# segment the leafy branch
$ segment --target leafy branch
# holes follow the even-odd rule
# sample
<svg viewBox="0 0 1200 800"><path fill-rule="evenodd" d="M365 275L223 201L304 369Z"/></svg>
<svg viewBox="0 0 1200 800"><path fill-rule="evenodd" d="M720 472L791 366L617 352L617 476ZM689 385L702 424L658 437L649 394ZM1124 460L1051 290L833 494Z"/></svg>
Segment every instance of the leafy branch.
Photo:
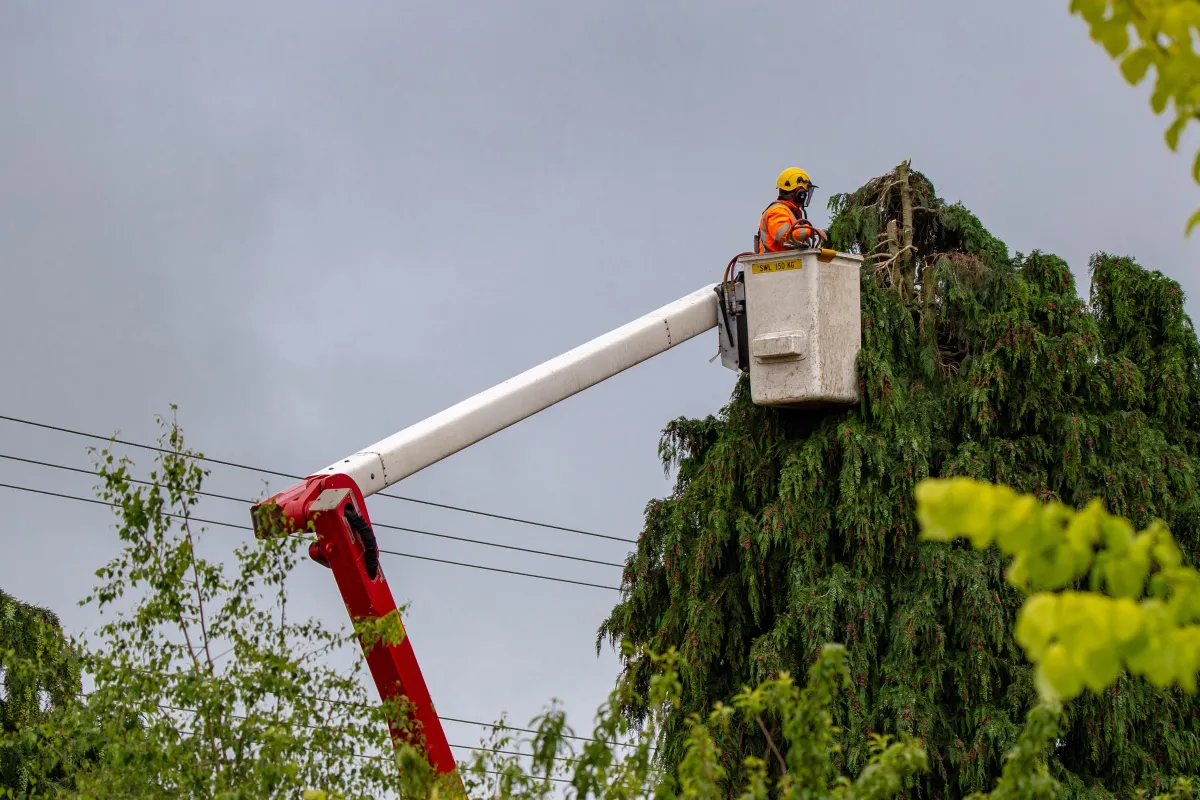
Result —
<svg viewBox="0 0 1200 800"><path fill-rule="evenodd" d="M1097 499L1079 511L1053 500L1044 504L1031 495L1019 495L1008 487L961 478L924 481L917 489L918 517L925 539L950 542L965 536L977 550L994 545L1013 558L1005 580L1028 596L1018 615L1015 637L1037 669L1038 692L1048 701L1068 700L1088 689L1097 692L1113 684L1123 669L1163 688L1177 683L1190 693L1196 693L1200 654L1200 572L1183 564L1181 551L1164 524L1157 520L1139 533L1124 519L1107 514ZM1070 589L1086 579L1091 591Z"/></svg>
<svg viewBox="0 0 1200 800"><path fill-rule="evenodd" d="M1177 150L1181 135L1189 123L1200 118L1200 57L1195 50L1196 34L1200 32L1200 3L1195 0L1071 0L1069 8L1088 24L1091 37L1105 48L1110 57L1119 61L1123 77L1132 86L1140 85L1152 68L1156 72L1149 104L1156 115L1164 114L1170 104L1175 116L1165 133L1166 142L1173 152ZM1200 184L1200 150L1192 164L1192 179ZM1200 208L1187 221L1187 234L1200 224Z"/></svg>

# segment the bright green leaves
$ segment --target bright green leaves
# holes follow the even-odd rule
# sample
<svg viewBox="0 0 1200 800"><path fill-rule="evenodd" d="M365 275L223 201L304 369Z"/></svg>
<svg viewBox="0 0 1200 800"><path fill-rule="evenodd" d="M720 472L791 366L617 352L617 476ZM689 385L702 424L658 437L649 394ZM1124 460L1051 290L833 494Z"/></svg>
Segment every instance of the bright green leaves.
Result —
<svg viewBox="0 0 1200 800"><path fill-rule="evenodd" d="M1141 608L1128 598L1119 598L1110 605L1108 620L1112 638L1117 645L1123 647L1129 646L1143 632L1144 622Z"/></svg>
<svg viewBox="0 0 1200 800"><path fill-rule="evenodd" d="M1064 646L1060 644L1053 644L1045 653L1036 675L1036 682L1039 693L1043 698L1070 697L1077 695L1082 690L1082 680L1076 666L1072 661Z"/></svg>
<svg viewBox="0 0 1200 800"><path fill-rule="evenodd" d="M1131 19L1131 12L1127 0L1072 0L1069 7L1072 13L1078 13L1089 25L1092 38L1104 46L1110 56L1116 58L1125 52L1129 46L1129 36L1128 29Z"/></svg>
<svg viewBox="0 0 1200 800"><path fill-rule="evenodd" d="M963 536L968 537L976 549L984 549L993 543L998 531L1005 531L1009 533L1004 542L995 542L1001 549L1010 554L1017 548L1031 544L1035 533L1024 525L1038 506L1035 499L1020 497L1008 487L997 487L1000 491L985 493L977 491L978 482L967 478L958 477L941 480L925 480L916 487L917 517L925 539L948 542Z"/></svg>
<svg viewBox="0 0 1200 800"><path fill-rule="evenodd" d="M1162 114L1173 102L1175 118L1164 135L1172 152L1177 149L1181 133L1192 120L1200 117L1200 55L1194 50L1200 28L1200 3L1195 0L1071 0L1070 12L1079 14L1089 27L1091 37L1103 46L1111 58L1120 59L1121 74L1129 84L1136 86L1144 80L1151 67L1155 67L1156 77L1150 100L1154 114ZM1193 179L1200 184L1200 152L1192 168ZM1187 234L1200 222L1200 209L1188 221Z"/></svg>
<svg viewBox="0 0 1200 800"><path fill-rule="evenodd" d="M1014 558L1006 579L1017 588L1031 594L1020 609L1014 637L1037 668L1036 681L1039 693L1047 700L1068 700L1087 690L1098 692L1114 683L1123 670L1146 678L1159 688L1177 684L1194 693L1200 663L1200 573L1182 564L1182 553L1165 525L1157 521L1139 533L1124 519L1107 514L1095 499L1079 512L1055 501L1040 505L1033 496L1019 495L1008 487L959 478L923 481L917 488L918 517L924 539L948 542L967 537L978 550L994 544ZM1068 587L1089 576L1093 591L1076 591ZM1094 590L1102 586L1107 595Z"/></svg>
<svg viewBox="0 0 1200 800"><path fill-rule="evenodd" d="M1037 594L1027 600L1023 606L1014 631L1015 639L1032 659L1040 659L1054 638L1054 614L1056 610L1056 599L1054 595L1046 594Z"/></svg>
<svg viewBox="0 0 1200 800"><path fill-rule="evenodd" d="M1110 685L1119 676L1126 658L1137 653L1144 637L1139 636L1143 626L1140 608L1127 599L1115 599L1089 593L1065 592L1061 594L1040 593L1031 597L1021 610L1015 634L1018 642L1038 668L1036 678L1039 692L1044 698L1068 700L1080 694L1084 688L1099 691Z"/></svg>
<svg viewBox="0 0 1200 800"><path fill-rule="evenodd" d="M1107 4L1106 0L1071 0L1070 7L1070 12L1080 14L1089 25L1094 25L1102 21L1107 8Z"/></svg>
<svg viewBox="0 0 1200 800"><path fill-rule="evenodd" d="M1016 633L1018 641L1037 668L1036 680L1039 692L1044 698L1070 700L1086 689L1098 692L1112 685L1124 669L1160 687L1179 685L1192 692L1196 691L1196 677L1200 667L1200 627L1175 623L1166 605L1152 598L1139 603L1129 598L1113 598L1092 593L1067 591L1062 594L1035 594L1022 609Z"/></svg>
<svg viewBox="0 0 1200 800"><path fill-rule="evenodd" d="M1200 5L1193 0L1189 3L1178 0L1165 2L1159 1L1161 15L1158 19L1158 29L1175 44L1188 39L1193 30L1200 30Z"/></svg>
<svg viewBox="0 0 1200 800"><path fill-rule="evenodd" d="M1099 517L1092 511L1076 514L1060 503L1042 507L1033 496L1020 496L1009 487L985 485L971 479L959 478L923 481L916 488L917 516L924 539L949 542L961 537L967 537L976 549L985 549L993 543L1003 552L1015 557L1007 578L1016 587L1025 591L1066 586L1086 573L1091 559L1091 548L1100 536Z"/></svg>
<svg viewBox="0 0 1200 800"><path fill-rule="evenodd" d="M1154 540L1145 533L1134 538L1131 527L1123 520L1108 520L1106 535L1107 550L1097 555L1093 583L1094 590L1101 580L1104 587L1112 596L1136 598L1141 596L1150 570L1151 551Z"/></svg>
<svg viewBox="0 0 1200 800"><path fill-rule="evenodd" d="M1125 52L1129 45L1129 34L1125 23L1113 20L1104 20L1093 25L1092 32L1093 38L1102 44L1110 56L1116 58Z"/></svg>

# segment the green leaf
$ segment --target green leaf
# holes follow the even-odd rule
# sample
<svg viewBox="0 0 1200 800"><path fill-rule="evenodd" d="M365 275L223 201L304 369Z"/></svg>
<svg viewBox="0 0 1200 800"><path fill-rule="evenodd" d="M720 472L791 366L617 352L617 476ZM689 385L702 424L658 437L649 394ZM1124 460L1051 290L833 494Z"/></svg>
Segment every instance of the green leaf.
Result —
<svg viewBox="0 0 1200 800"><path fill-rule="evenodd" d="M1185 236L1189 236L1194 228L1200 224L1200 209L1197 209L1187 221Z"/></svg>
<svg viewBox="0 0 1200 800"><path fill-rule="evenodd" d="M1104 515L1102 503L1097 499L1093 499L1083 510L1073 515L1067 525L1066 534L1066 539L1073 547L1090 554L1092 547L1100 541L1102 537L1101 523Z"/></svg>
<svg viewBox="0 0 1200 800"><path fill-rule="evenodd" d="M1142 595L1149 567L1148 560L1135 554L1131 554L1127 559L1118 561L1111 561L1105 564L1105 581L1111 594L1117 597L1136 598Z"/></svg>
<svg viewBox="0 0 1200 800"><path fill-rule="evenodd" d="M1155 637L1150 649L1154 656L1145 663L1144 675L1151 683L1160 688L1164 688L1171 684L1176 675L1176 667L1177 651L1168 637Z"/></svg>
<svg viewBox="0 0 1200 800"><path fill-rule="evenodd" d="M1169 37L1175 44L1184 44L1189 43L1191 30L1200 22L1200 13L1196 3L1192 0L1175 0L1164 7L1158 21L1158 26L1162 33Z"/></svg>
<svg viewBox="0 0 1200 800"><path fill-rule="evenodd" d="M1111 603L1109 623L1114 640L1120 644L1126 644L1133 641L1142 631L1143 623L1143 614L1141 608L1132 600L1128 598L1120 598Z"/></svg>
<svg viewBox="0 0 1200 800"><path fill-rule="evenodd" d="M1075 552L1071 548L1065 547L1060 547L1044 555L1042 559L1032 562L1040 568L1038 572L1036 586L1041 588L1052 589L1061 588L1070 584L1081 572Z"/></svg>
<svg viewBox="0 0 1200 800"><path fill-rule="evenodd" d="M1027 599L1020 609L1014 631L1014 637L1018 643L1026 652L1031 661L1038 662L1054 635L1059 599L1057 595L1049 593L1038 593Z"/></svg>
<svg viewBox="0 0 1200 800"><path fill-rule="evenodd" d="M1180 135L1192 118L1183 114L1179 114L1165 132L1165 138L1169 147L1173 152L1177 149L1179 141Z"/></svg>
<svg viewBox="0 0 1200 800"><path fill-rule="evenodd" d="M980 489L976 482L966 478L951 478L940 480L934 479L923 481L916 487L917 515L923 539L939 541L952 541L964 534L970 536L977 547L986 547L991 540L993 527L990 519L992 493Z"/></svg>
<svg viewBox="0 0 1200 800"><path fill-rule="evenodd" d="M1104 20L1094 24L1092 28L1092 34L1104 47L1111 57L1116 58L1125 52L1129 45L1129 36L1126 23L1118 20Z"/></svg>
<svg viewBox="0 0 1200 800"><path fill-rule="evenodd" d="M1124 57L1120 65L1121 72L1128 83L1135 86L1143 80L1149 67L1155 62L1155 53L1150 47L1139 47Z"/></svg>
<svg viewBox="0 0 1200 800"><path fill-rule="evenodd" d="M1032 580L1029 565L1029 558L1023 553L1016 555L1006 571L1006 580L1015 588L1021 591L1028 591Z"/></svg>
<svg viewBox="0 0 1200 800"><path fill-rule="evenodd" d="M1102 527L1104 534L1105 547L1111 552L1113 556L1120 557L1124 555L1132 544L1134 536L1134 528L1128 521L1119 517L1107 516L1102 523Z"/></svg>
<svg viewBox="0 0 1200 800"><path fill-rule="evenodd" d="M1099 692L1111 685L1121 673L1122 667L1120 659L1115 649L1110 645L1102 641L1091 649L1080 650L1076 662L1079 673L1085 686L1095 692Z"/></svg>
<svg viewBox="0 0 1200 800"><path fill-rule="evenodd" d="M1006 504L1002 504L996 511L993 525L996 535L996 546L1005 554L1014 555L1027 549L1032 546L1037 537L1037 528L1032 522L1040 509L1040 505L1034 496L1015 496Z"/></svg>
<svg viewBox="0 0 1200 800"><path fill-rule="evenodd" d="M1082 677L1066 649L1060 644L1054 644L1047 651L1043 660L1038 666L1035 680L1038 686L1039 693L1045 700L1069 700L1078 695L1083 689Z"/></svg>
<svg viewBox="0 0 1200 800"><path fill-rule="evenodd" d="M1090 26L1094 26L1099 22L1103 20L1107 5L1106 0L1071 0L1069 8L1071 13L1078 13Z"/></svg>
<svg viewBox="0 0 1200 800"><path fill-rule="evenodd" d="M1166 83L1165 77L1160 74L1159 79L1155 86L1150 98L1150 105L1155 114L1161 114L1165 109L1171 93Z"/></svg>
<svg viewBox="0 0 1200 800"><path fill-rule="evenodd" d="M1162 567L1167 568L1171 568L1180 566L1182 562L1182 554L1173 539L1169 537L1157 539L1152 549L1153 555L1156 562Z"/></svg>

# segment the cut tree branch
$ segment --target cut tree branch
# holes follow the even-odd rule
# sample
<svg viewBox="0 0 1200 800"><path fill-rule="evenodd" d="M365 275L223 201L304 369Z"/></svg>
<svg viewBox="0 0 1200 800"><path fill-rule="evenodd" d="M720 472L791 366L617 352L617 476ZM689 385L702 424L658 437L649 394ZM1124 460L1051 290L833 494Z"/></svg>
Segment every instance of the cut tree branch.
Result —
<svg viewBox="0 0 1200 800"><path fill-rule="evenodd" d="M892 264L903 254L910 250L915 252L917 248L912 245L908 245L899 249L895 252L890 254L882 254L884 253L875 254L871 257L889 255L886 261L882 262L876 266L876 271L884 270Z"/></svg>

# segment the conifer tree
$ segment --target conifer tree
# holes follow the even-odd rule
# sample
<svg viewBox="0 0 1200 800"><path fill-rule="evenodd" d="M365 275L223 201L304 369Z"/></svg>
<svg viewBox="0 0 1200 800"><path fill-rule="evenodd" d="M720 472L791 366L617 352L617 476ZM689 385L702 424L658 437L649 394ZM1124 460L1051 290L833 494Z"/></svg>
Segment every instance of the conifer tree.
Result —
<svg viewBox="0 0 1200 800"><path fill-rule="evenodd" d="M930 767L917 783L916 796L949 799L992 788L1036 698L1031 671L1011 635L1020 598L1003 580L1005 560L998 551L918 541L913 489L925 477L967 476L1080 507L1093 497L1140 528L1158 516L1173 530L1188 564L1200 561L1200 452L1200 349L1178 284L1125 258L1099 253L1090 260L1091 302L1081 300L1066 262L1043 252L1013 255L961 204L941 201L929 179L905 163L852 193L833 197L830 234L837 249L863 253L861 403L850 409L811 411L755 407L744 377L719 416L671 421L659 445L665 468L678 470L672 494L647 504L643 532L625 570L623 596L599 630L597 644L626 640L655 652L678 648L683 693L668 719L660 756L668 767L680 763L690 715L782 671L803 675L827 642L844 644L852 682L835 709L846 770L859 771L869 758L871 734L910 734L923 740ZM1137 788L1165 787L1174 775L1200 773L1200 701L1123 675L1111 691L1067 703L1067 722L1050 769L1073 797L1128 796ZM766 759L769 730L743 723L715 733L732 785L740 785L745 755ZM625 674L648 682L652 665L635 656L624 659ZM630 703L623 712L643 720L649 709Z"/></svg>
<svg viewBox="0 0 1200 800"><path fill-rule="evenodd" d="M58 616L49 609L23 602L0 589L0 797L7 791L20 796L27 792L30 775L39 756L37 746L15 735L43 720L49 712L64 707L80 690L80 659L65 639ZM50 772L51 779L62 778L62 769Z"/></svg>

